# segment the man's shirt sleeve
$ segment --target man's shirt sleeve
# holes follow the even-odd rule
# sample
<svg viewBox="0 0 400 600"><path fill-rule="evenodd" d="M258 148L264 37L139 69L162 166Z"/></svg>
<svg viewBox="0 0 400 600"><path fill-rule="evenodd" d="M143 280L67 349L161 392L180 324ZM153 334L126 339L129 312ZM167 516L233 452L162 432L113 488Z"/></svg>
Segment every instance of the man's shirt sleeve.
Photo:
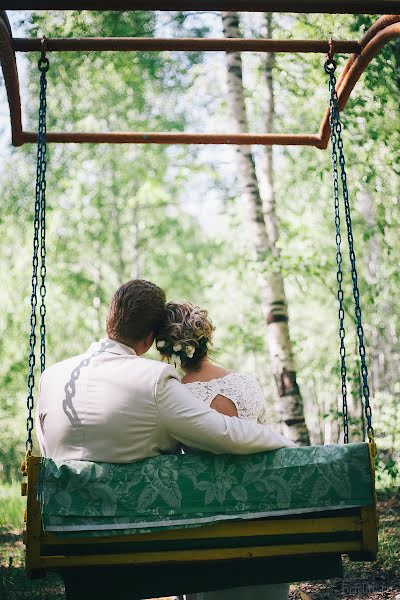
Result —
<svg viewBox="0 0 400 600"><path fill-rule="evenodd" d="M161 422L172 437L186 446L214 453L247 454L287 447L295 447L294 443L265 425L260 425L233 417L227 417L210 408L187 389L179 380L176 370L167 365L156 382L155 399Z"/></svg>

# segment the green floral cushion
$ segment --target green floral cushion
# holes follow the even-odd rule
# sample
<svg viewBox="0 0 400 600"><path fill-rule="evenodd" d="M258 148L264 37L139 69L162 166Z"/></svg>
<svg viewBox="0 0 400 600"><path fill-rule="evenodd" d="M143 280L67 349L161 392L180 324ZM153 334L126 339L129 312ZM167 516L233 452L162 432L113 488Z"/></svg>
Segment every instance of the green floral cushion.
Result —
<svg viewBox="0 0 400 600"><path fill-rule="evenodd" d="M80 532L85 535L103 535L151 531L201 525L224 520L247 519L367 505L372 503L372 487L367 443L356 444L317 446L301 448L286 448L268 452L244 456L199 454L165 455L127 464L96 463L87 461L43 459L39 494L44 530L56 532Z"/></svg>

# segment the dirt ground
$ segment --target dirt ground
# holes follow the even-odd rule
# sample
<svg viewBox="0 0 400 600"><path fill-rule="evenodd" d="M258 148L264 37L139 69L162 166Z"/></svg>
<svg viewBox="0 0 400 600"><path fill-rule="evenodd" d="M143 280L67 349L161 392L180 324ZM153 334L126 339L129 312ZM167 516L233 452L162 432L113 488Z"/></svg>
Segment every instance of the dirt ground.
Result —
<svg viewBox="0 0 400 600"><path fill-rule="evenodd" d="M359 563L344 560L344 578L320 582L291 584L289 600L400 600L400 495L392 495L380 500L378 507L380 519L380 548L377 561L373 563ZM24 548L20 531L4 530L0 532L0 600L64 600L64 588L60 579L55 575L49 575L45 580L27 581L24 572Z"/></svg>

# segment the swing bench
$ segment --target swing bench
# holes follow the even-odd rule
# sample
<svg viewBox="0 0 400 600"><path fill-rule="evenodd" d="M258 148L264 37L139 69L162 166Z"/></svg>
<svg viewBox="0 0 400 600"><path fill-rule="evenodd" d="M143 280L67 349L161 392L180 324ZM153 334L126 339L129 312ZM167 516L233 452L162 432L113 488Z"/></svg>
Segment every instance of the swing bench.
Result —
<svg viewBox="0 0 400 600"><path fill-rule="evenodd" d="M40 276L40 348L41 371L45 369L45 283L46 145L48 141L72 142L70 133L46 134L46 75L50 65L45 50L51 47L50 40L41 42L39 127L37 135L20 130L14 107L10 104L14 140L18 144L38 140L34 236L31 326L28 385L27 454L21 470L28 481L22 484L22 493L27 496L25 543L26 547L26 570L29 577L39 577L52 570L62 572L70 581L70 590L82 590L82 573L91 569L97 579L96 595L110 596L114 590L107 588L110 572L129 593L129 599L201 591L254 584L321 579L341 575L342 555L361 561L375 560L377 551L377 527L374 467L376 450L369 397L368 376L341 128L339 115L363 69L382 45L400 33L400 16L386 15L375 24L359 44L359 53L350 58L338 83L335 75L334 44L323 46L329 53L324 67L329 79L330 102L319 138L309 145L325 148L326 131L331 140L339 314L339 328L344 444L284 449L248 456L193 454L156 457L130 464L115 464L41 458L32 455L34 366L35 362L37 288ZM349 248L368 443L349 444L347 400L339 180L341 184ZM249 134L245 137L198 139L198 143L309 143L297 137ZM122 141L111 137L121 134L97 134L97 140L87 139L83 133L72 141ZM128 134L124 141L145 143L140 134ZM6 79L9 101L15 94L8 71ZM18 40L13 46L27 49L29 40ZM168 144L168 134L158 134L167 138L147 140ZM11 38L10 28L0 17L0 39L3 24ZM182 133L176 143L192 143ZM0 42L0 56L3 68L6 63Z"/></svg>

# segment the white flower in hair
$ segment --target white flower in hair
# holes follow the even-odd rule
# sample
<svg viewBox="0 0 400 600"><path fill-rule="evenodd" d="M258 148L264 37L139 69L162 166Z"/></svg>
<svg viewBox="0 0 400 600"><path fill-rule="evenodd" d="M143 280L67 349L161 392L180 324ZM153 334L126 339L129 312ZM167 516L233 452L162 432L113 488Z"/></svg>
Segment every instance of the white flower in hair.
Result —
<svg viewBox="0 0 400 600"><path fill-rule="evenodd" d="M177 368L181 366L181 361L180 357L176 354L172 354L171 357L171 361L174 367Z"/></svg>
<svg viewBox="0 0 400 600"><path fill-rule="evenodd" d="M188 345L185 350L186 356L189 358L193 358L193 356L195 352L195 347L190 345Z"/></svg>
<svg viewBox="0 0 400 600"><path fill-rule="evenodd" d="M162 341L158 341L156 345L157 348L160 349L164 347L165 347L166 343L165 341L161 340Z"/></svg>
<svg viewBox="0 0 400 600"><path fill-rule="evenodd" d="M179 343L173 345L173 349L176 353L177 352L182 350L182 345Z"/></svg>

